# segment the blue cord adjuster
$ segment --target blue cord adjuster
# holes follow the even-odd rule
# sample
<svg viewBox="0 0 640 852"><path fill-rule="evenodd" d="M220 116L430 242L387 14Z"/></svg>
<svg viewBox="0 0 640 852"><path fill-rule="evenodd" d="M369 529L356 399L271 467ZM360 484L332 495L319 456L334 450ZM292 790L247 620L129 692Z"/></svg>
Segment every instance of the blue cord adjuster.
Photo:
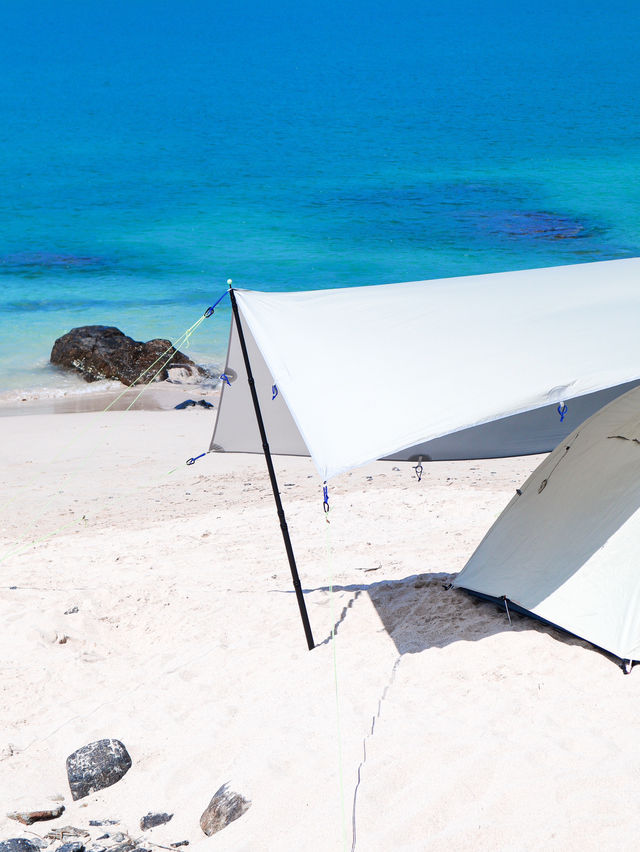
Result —
<svg viewBox="0 0 640 852"><path fill-rule="evenodd" d="M225 297L229 293L226 290L221 297L212 305L208 307L204 313L204 317L207 318L211 317L214 313L217 306Z"/></svg>
<svg viewBox="0 0 640 852"><path fill-rule="evenodd" d="M206 454L207 453L203 453L195 457L189 458L186 462L187 465L192 465L199 459L205 456Z"/></svg>

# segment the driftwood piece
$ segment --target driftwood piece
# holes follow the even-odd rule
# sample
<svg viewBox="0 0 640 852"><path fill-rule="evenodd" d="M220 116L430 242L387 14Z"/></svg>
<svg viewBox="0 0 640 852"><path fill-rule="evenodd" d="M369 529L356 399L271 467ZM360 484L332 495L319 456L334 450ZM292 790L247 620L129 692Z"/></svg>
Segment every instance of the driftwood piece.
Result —
<svg viewBox="0 0 640 852"><path fill-rule="evenodd" d="M53 829L46 834L45 837L52 840L64 841L69 838L80 837L89 837L90 833L83 829L72 826L66 826Z"/></svg>

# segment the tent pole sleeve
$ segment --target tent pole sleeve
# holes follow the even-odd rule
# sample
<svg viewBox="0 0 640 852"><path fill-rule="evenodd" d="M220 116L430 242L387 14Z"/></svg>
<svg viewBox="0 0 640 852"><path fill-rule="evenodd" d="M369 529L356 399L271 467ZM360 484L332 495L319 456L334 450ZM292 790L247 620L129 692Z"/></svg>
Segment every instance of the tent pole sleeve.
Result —
<svg viewBox="0 0 640 852"><path fill-rule="evenodd" d="M282 534L289 563L295 592L309 650L313 649L315 645L307 612L285 515L281 499L261 411L243 331L234 290L229 289L232 308L242 352L257 422L262 442L263 450L279 519Z"/></svg>

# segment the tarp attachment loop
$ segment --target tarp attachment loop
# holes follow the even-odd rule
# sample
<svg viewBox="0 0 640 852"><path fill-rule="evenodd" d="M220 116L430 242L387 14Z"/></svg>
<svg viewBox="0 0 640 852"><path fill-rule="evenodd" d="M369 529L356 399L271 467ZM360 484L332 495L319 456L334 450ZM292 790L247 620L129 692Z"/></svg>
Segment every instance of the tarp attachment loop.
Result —
<svg viewBox="0 0 640 852"><path fill-rule="evenodd" d="M277 385L273 384L272 387L272 401L275 400L278 395L278 390Z"/></svg>
<svg viewBox="0 0 640 852"><path fill-rule="evenodd" d="M208 307L204 313L204 317L207 318L211 317L215 313L215 309L224 297L228 295L228 289L222 295L214 304Z"/></svg>
<svg viewBox="0 0 640 852"><path fill-rule="evenodd" d="M422 457L419 458L418 464L413 467L414 470L418 481L420 483L423 473Z"/></svg>
<svg viewBox="0 0 640 852"><path fill-rule="evenodd" d="M564 418L568 411L568 407L565 402L561 402L557 407L557 411L560 416L560 422L563 422Z"/></svg>
<svg viewBox="0 0 640 852"><path fill-rule="evenodd" d="M206 454L207 453L203 453L195 457L192 457L186 461L187 466L188 465L192 465L199 459L205 456Z"/></svg>
<svg viewBox="0 0 640 852"><path fill-rule="evenodd" d="M231 387L231 383L228 376L226 374L222 374L220 377L221 381L226 383L229 387Z"/></svg>
<svg viewBox="0 0 640 852"><path fill-rule="evenodd" d="M328 514L330 508L329 503L328 489L326 481L323 486L323 507L325 514Z"/></svg>

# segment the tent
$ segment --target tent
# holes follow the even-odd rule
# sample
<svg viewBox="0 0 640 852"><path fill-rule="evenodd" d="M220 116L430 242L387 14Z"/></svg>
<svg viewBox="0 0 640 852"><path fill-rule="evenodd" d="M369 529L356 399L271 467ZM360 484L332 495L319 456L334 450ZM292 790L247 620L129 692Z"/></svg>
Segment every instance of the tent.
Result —
<svg viewBox="0 0 640 852"><path fill-rule="evenodd" d="M558 626L627 661L640 660L640 420L640 388L633 389L593 415L554 450L519 489L455 580L454 585L499 601Z"/></svg>
<svg viewBox="0 0 640 852"><path fill-rule="evenodd" d="M221 399L210 451L265 452L300 609L305 621L304 604L270 454L310 454L324 483L335 475L377 458L468 458L548 451L584 418L640 381L640 338L637 334L637 319L640 314L640 258L410 283L287 293L231 290L233 317ZM307 619L305 629L309 646L313 646Z"/></svg>

